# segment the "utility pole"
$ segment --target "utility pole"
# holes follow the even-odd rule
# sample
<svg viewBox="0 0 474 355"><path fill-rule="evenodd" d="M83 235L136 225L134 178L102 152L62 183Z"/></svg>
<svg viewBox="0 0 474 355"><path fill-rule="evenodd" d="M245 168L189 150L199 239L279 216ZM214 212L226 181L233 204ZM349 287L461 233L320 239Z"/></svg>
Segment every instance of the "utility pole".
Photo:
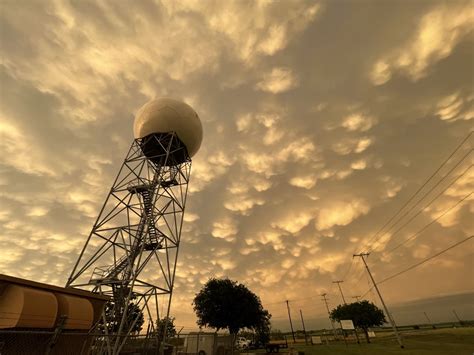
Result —
<svg viewBox="0 0 474 355"><path fill-rule="evenodd" d="M330 317L330 312L327 301L326 295L328 294L324 293L320 295L323 297L323 300L325 303L327 310L330 322L333 329L334 338L337 339L336 330L334 326L333 320Z"/></svg>
<svg viewBox="0 0 474 355"><path fill-rule="evenodd" d="M453 310L453 313L460 324L462 327L463 325L463 323L457 314L455 310Z"/></svg>
<svg viewBox="0 0 474 355"><path fill-rule="evenodd" d="M377 285L374 279L366 262L365 257L369 256L369 253L362 253L360 254L353 254L353 258L357 256L361 258L364 264L370 278L378 295L391 324L393 330L396 336L398 342L401 348L404 348L404 346L401 338L398 332L397 327L394 320L389 311L384 301Z"/></svg>
<svg viewBox="0 0 474 355"><path fill-rule="evenodd" d="M428 316L426 312L423 312L430 325L431 325L434 330L435 328L435 327L432 322L431 320Z"/></svg>
<svg viewBox="0 0 474 355"><path fill-rule="evenodd" d="M362 296L359 295L357 296L353 296L350 298L356 299L357 302L359 302L359 298Z"/></svg>
<svg viewBox="0 0 474 355"><path fill-rule="evenodd" d="M340 287L340 283L342 283L345 281L339 280L337 281L333 281L333 283L337 283L338 286L343 300L343 303L346 305L347 304L344 297L341 286Z"/></svg>
<svg viewBox="0 0 474 355"><path fill-rule="evenodd" d="M290 311L289 305L289 301L287 299L286 301L287 307L289 319L291 331L292 332L293 342L296 343L295 335L294 332L292 322Z"/></svg>
<svg viewBox="0 0 474 355"><path fill-rule="evenodd" d="M305 340L305 345L307 345L307 339L305 327L302 311L300 308L300 315L302 323L303 329Z"/></svg>

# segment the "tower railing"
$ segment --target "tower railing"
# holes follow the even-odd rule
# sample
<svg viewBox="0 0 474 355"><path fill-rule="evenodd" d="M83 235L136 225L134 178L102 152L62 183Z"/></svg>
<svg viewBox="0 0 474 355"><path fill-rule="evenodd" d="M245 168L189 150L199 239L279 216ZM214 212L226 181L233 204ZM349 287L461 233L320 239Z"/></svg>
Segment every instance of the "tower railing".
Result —
<svg viewBox="0 0 474 355"><path fill-rule="evenodd" d="M132 332L136 332L136 325L140 327L139 312L134 314L131 320L127 310L138 310L154 321L150 325L153 329L157 319L168 316L171 301L189 179L191 168L191 161L185 147L174 132L150 135L146 137L134 140L80 255L66 286L86 288L113 297L110 304L97 326L108 334L106 347L109 353L118 354ZM151 279L145 281L140 274L153 275Z"/></svg>

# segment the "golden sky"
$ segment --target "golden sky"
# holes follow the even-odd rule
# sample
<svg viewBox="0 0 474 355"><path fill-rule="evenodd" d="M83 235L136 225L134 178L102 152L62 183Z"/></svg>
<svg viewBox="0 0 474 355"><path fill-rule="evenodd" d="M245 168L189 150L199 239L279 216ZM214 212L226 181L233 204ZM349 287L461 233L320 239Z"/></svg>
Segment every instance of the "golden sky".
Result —
<svg viewBox="0 0 474 355"><path fill-rule="evenodd" d="M172 312L181 326L194 327L191 299L209 277L229 277L244 283L259 296L277 320L286 316L282 301L289 299L311 319L325 315L318 294L328 292L333 306L341 301L332 280L343 279L347 297L363 294L369 287L360 262L350 260L440 165L473 128L473 10L471 1L189 1L71 1L1 0L0 5L0 172L0 273L63 286L133 138L133 117L138 108L154 97L169 96L186 101L201 115L205 141L194 160ZM471 195L410 242L392 252L387 252L474 191L472 135L437 177L441 177L461 160L449 179L435 189L412 213L419 211L458 175L466 173L399 232L383 235L369 259L376 280L384 278L427 257L474 233L474 199ZM424 265L381 286L389 304L474 290L473 240Z"/></svg>

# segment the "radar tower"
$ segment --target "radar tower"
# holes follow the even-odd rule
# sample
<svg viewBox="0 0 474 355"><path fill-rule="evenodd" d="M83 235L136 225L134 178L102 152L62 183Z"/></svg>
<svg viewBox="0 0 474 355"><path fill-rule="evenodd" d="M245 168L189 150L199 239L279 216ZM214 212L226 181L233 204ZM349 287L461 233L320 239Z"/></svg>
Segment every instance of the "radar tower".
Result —
<svg viewBox="0 0 474 355"><path fill-rule="evenodd" d="M167 327L163 327L164 334L159 334L156 325L157 320L169 317L189 181L191 169L191 156L197 152L202 140L202 128L199 118L192 108L181 102L166 98L151 101L142 107L135 118L134 129L135 137L89 236L65 286L85 289L112 297L93 331L104 335L96 337L94 350L98 353L119 354L132 333L136 333L144 321L148 320L147 336L151 347L163 346Z"/></svg>

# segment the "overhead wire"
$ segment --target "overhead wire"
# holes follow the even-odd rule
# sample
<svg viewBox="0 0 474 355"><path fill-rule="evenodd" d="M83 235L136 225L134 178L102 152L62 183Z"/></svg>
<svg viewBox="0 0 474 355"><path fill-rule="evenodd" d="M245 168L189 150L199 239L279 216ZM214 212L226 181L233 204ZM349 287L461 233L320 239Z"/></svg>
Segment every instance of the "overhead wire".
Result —
<svg viewBox="0 0 474 355"><path fill-rule="evenodd" d="M357 268L359 264L355 264L355 267L352 268L353 274L354 276L350 278L346 277L343 281L347 281L349 285L353 287L353 285L358 285L360 280L363 275L364 269L358 270ZM352 259L352 263L354 266L354 258L350 258Z"/></svg>
<svg viewBox="0 0 474 355"><path fill-rule="evenodd" d="M365 274L366 276L366 271L362 264L358 264L361 266L360 271L358 274L358 276L356 280L356 284L359 284L360 280L364 277Z"/></svg>
<svg viewBox="0 0 474 355"><path fill-rule="evenodd" d="M462 159L440 180L413 206L403 215L386 231L375 241L374 240L373 245L369 251L370 252L374 251L375 247L374 246L377 241L386 234L392 228L397 224L410 212L431 192L453 171L457 168L462 161L472 152L472 148L468 153L464 155ZM448 189L457 181L463 176L467 173L467 172L473 165L471 164L468 168L455 179L446 187L433 199L419 211L400 227L391 235L392 239L394 235L395 235L420 214L438 198L444 192ZM347 270L341 280L346 280L352 268L354 261L351 257L351 262ZM357 283L364 274L364 270L363 269L357 278ZM470 134L469 134L458 147L457 149L469 138ZM457 150L454 151L448 159L452 157ZM407 202L409 203L412 200L414 196ZM353 254L355 254L357 249L356 247ZM437 173L443 165L436 171ZM401 210L408 204L406 203ZM421 191L421 187L417 192ZM431 178L435 175L433 175L429 178ZM426 183L422 186L426 186ZM393 220L393 216L390 221ZM401 211L399 210L397 214Z"/></svg>
<svg viewBox="0 0 474 355"><path fill-rule="evenodd" d="M422 201L443 181L456 169L473 150L473 148L467 152L459 162L447 173L427 192L412 206L387 230L382 234L372 243L372 247L367 251L370 252L374 249L373 247L377 241L378 241L390 231L394 227L404 219L410 212L414 210L417 205ZM400 227L392 234L392 237L401 230L415 218L420 214L430 205L438 198L458 180L468 172L472 168L473 164L472 164L462 173L446 187L442 191L437 194L435 198L430 201L427 205L410 218Z"/></svg>
<svg viewBox="0 0 474 355"><path fill-rule="evenodd" d="M392 279L401 275L431 260L460 245L473 238L474 238L474 234L458 242L427 258L418 263L414 264L407 268L378 282L377 284L381 284Z"/></svg>
<svg viewBox="0 0 474 355"><path fill-rule="evenodd" d="M417 237L429 227L470 197L474 192L470 192L461 199L444 211L433 220L415 233L410 237L387 251L383 253L390 253L411 241ZM430 205L472 168L473 164L472 164L460 174L440 192L426 205L399 228L392 236L397 233ZM420 265L445 252L470 239L470 236L464 240L423 261L408 268L377 283L378 284L387 281L404 273ZM471 153L473 149L470 149L447 174L420 199L412 208L421 202L434 188L440 184L442 180L458 167L463 160ZM375 288L372 286L361 296L364 297ZM472 131L458 147L458 148L469 138L472 133ZM454 156L454 151L450 157ZM398 223L397 221L391 228Z"/></svg>
<svg viewBox="0 0 474 355"><path fill-rule="evenodd" d="M319 295L314 295L316 296L310 296L302 298L296 299L288 299L289 302L298 304L298 302L304 301L311 300L315 299L319 297ZM285 304L286 302L286 300L281 300L283 301L268 303L264 303L265 307L269 306L270 305Z"/></svg>
<svg viewBox="0 0 474 355"><path fill-rule="evenodd" d="M367 291L362 294L361 298L363 299L374 287L375 286L371 286Z"/></svg>
<svg viewBox="0 0 474 355"><path fill-rule="evenodd" d="M364 249L368 247L377 236L397 217L423 189L451 159L471 136L474 131L471 131L461 142L455 149L442 163L431 175L403 205L399 209L378 231L364 244Z"/></svg>
<svg viewBox="0 0 474 355"><path fill-rule="evenodd" d="M400 223L409 214L432 192L456 170L472 152L473 148L469 149L457 163L446 173L420 198L400 216L405 209L450 161L469 139L473 135L474 131L470 131L467 135L457 146L454 150L402 206L398 210L364 245L364 249L369 248L369 252L374 251L376 243L392 229ZM391 241L394 240L393 237L425 210L448 189L471 169L473 164L471 164L464 172L459 175L437 194L433 199L420 210L412 216L400 227L391 235ZM389 251L390 252L409 242L419 235L431 225L448 213L471 195L472 192L445 211L434 220L429 223L412 236ZM340 280L346 280L353 268L354 261L353 257L342 279ZM357 284L365 273L364 268L357 278ZM374 288L370 287L361 297L363 297ZM357 249L357 245L353 253L354 255ZM332 287L335 287L333 282Z"/></svg>
<svg viewBox="0 0 474 355"><path fill-rule="evenodd" d="M423 212L435 201L445 192L470 170L472 168L473 164L471 164L464 172L459 175L448 185L442 190L428 203L420 210L415 214L392 234L391 233L391 238L404 228L407 225L419 215ZM368 252L370 252L374 251L376 247L372 247ZM463 198L460 202L464 201L464 199Z"/></svg>
<svg viewBox="0 0 474 355"><path fill-rule="evenodd" d="M429 257L398 272L379 281L375 284L379 285L399 276L418 267L435 258L460 245L473 238L474 238L474 235L472 235L452 245ZM365 296L374 288L374 284L361 296L362 298Z"/></svg>
<svg viewBox="0 0 474 355"><path fill-rule="evenodd" d="M352 267L354 263L354 259L352 257L349 267L342 278L339 279L343 280L347 280L346 279L352 269Z"/></svg>
<svg viewBox="0 0 474 355"><path fill-rule="evenodd" d="M466 195L460 200L455 204L450 207L437 217L417 232L407 239L387 251L384 251L384 253L390 253L396 250L410 241L414 239L418 236L429 227L440 219L463 202L473 194L474 192L470 192L470 193Z"/></svg>

